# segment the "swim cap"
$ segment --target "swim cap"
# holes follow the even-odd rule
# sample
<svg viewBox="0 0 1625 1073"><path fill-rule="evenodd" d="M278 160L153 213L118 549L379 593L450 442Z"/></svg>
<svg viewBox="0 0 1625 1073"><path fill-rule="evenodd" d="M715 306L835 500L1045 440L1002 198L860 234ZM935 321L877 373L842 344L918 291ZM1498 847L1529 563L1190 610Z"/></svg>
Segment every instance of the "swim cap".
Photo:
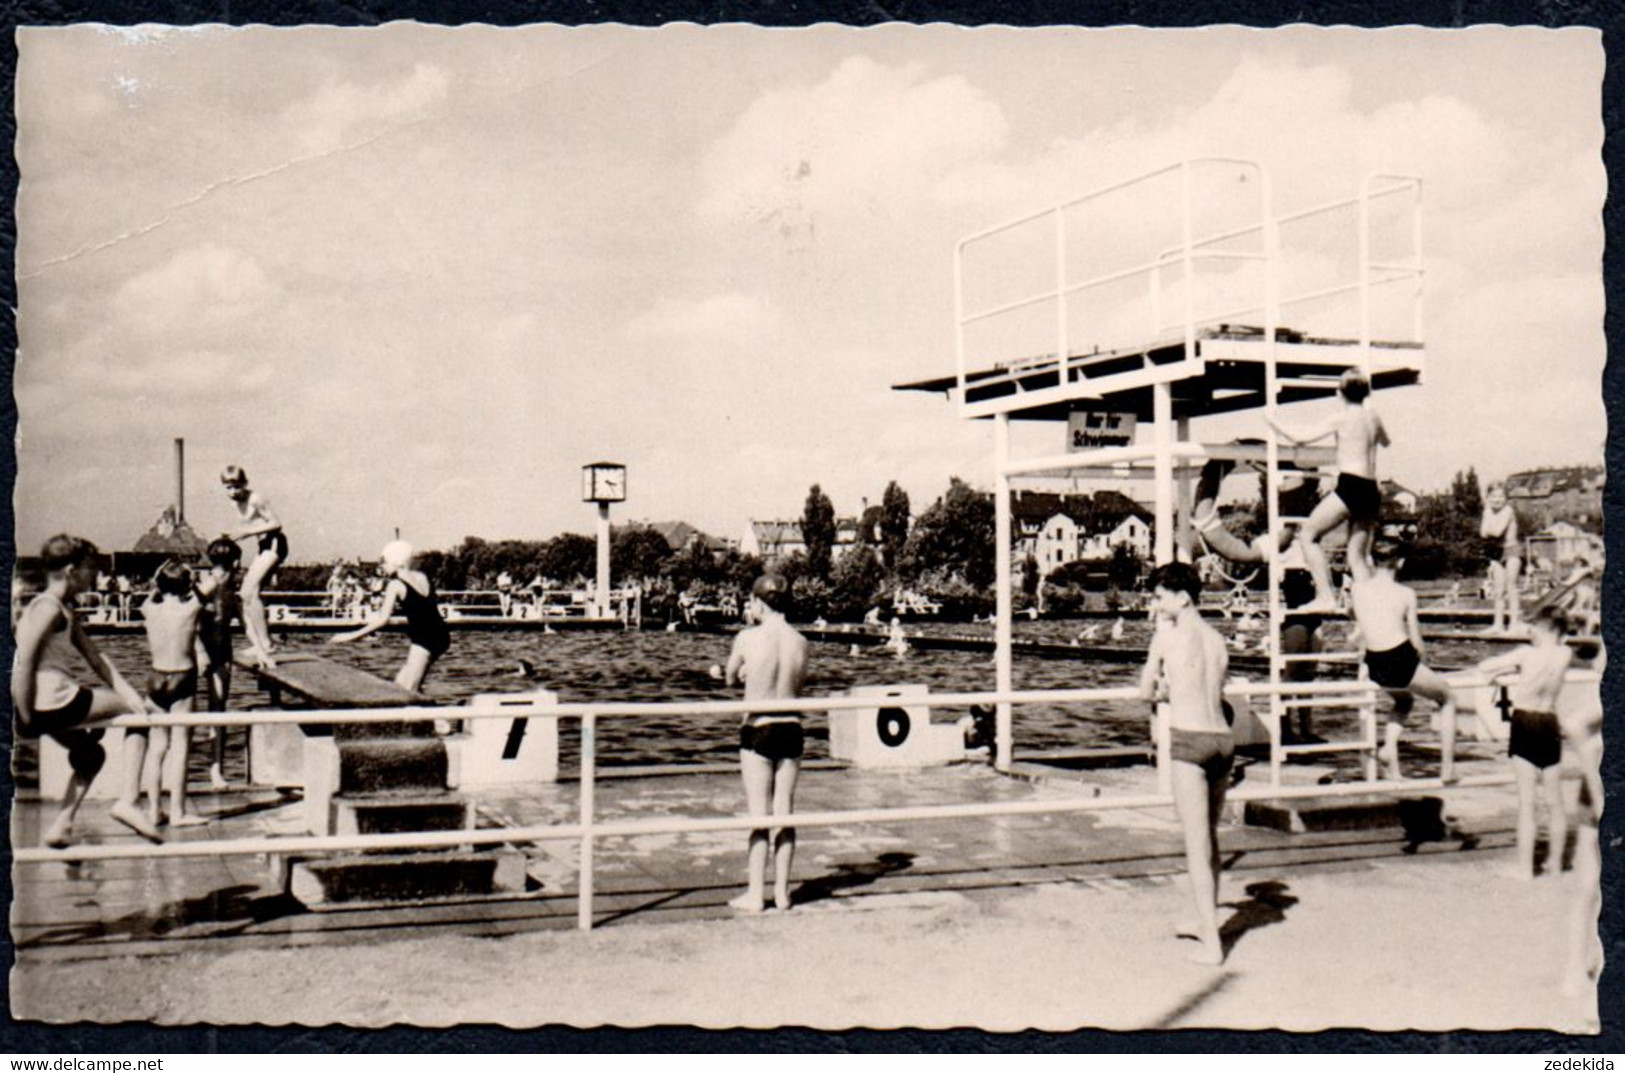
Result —
<svg viewBox="0 0 1625 1073"><path fill-rule="evenodd" d="M781 576L774 574L764 574L755 581L752 588L752 596L760 601L769 608L776 611L782 610L784 601L789 589L788 585Z"/></svg>
<svg viewBox="0 0 1625 1073"><path fill-rule="evenodd" d="M384 565L397 569L406 568L410 564L413 554L413 548L408 542L396 540L385 545L381 552L381 559Z"/></svg>

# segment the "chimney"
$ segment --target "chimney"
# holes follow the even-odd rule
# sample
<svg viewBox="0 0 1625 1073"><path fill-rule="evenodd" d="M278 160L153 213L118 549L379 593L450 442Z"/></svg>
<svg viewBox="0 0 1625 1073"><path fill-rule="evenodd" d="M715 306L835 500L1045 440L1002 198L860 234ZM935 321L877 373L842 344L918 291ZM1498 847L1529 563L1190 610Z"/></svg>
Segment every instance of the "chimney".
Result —
<svg viewBox="0 0 1625 1073"><path fill-rule="evenodd" d="M175 458L176 496L175 500L177 525L185 522L184 504L185 487L184 476L184 438L176 438L174 442L175 448Z"/></svg>

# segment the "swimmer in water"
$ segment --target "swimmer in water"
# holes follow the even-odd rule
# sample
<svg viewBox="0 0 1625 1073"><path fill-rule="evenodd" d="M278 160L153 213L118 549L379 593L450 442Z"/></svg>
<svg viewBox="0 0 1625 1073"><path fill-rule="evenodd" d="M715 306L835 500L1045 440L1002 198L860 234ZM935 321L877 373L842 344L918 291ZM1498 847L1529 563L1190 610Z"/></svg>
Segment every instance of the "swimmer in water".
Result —
<svg viewBox="0 0 1625 1073"><path fill-rule="evenodd" d="M265 606L261 595L262 589L277 566L287 560L289 547L281 522L266 498L250 489L246 472L233 464L222 471L220 479L226 493L235 505L241 523L223 535L237 543L252 538L255 543L253 555L248 561L241 588L242 616L252 658L264 668L275 667L275 662Z"/></svg>
<svg viewBox="0 0 1625 1073"><path fill-rule="evenodd" d="M1520 679L1508 687L1513 709L1508 753L1518 788L1518 817L1516 827L1517 877L1531 880L1535 875L1536 808L1537 784L1547 807L1551 872L1556 872L1566 844L1567 828L1561 785L1561 763L1563 731L1555 710L1574 651L1562 640L1568 626L1563 611L1550 607L1542 609L1533 620L1532 643L1481 662L1477 670L1494 680L1514 673Z"/></svg>
<svg viewBox="0 0 1625 1073"><path fill-rule="evenodd" d="M790 588L781 576L766 574L756 580L745 614L756 623L737 634L725 668L726 685L743 684L745 700L785 700L799 696L806 674L807 640L788 623L784 614ZM799 712L772 711L745 715L740 730L740 760L749 816L790 815L804 746L804 732ZM765 887L769 840L768 827L751 829L748 844L748 891L729 902L734 909L757 914L765 909ZM795 847L795 829L780 827L772 837L775 872L774 903L782 911L790 908L789 882Z"/></svg>
<svg viewBox="0 0 1625 1073"><path fill-rule="evenodd" d="M904 659L909 653L910 647L899 619L894 616L890 623L886 645L898 660Z"/></svg>
<svg viewBox="0 0 1625 1073"><path fill-rule="evenodd" d="M1228 658L1222 637L1202 620L1198 610L1202 584L1189 564L1173 563L1160 566L1151 577L1158 620L1140 683L1141 695L1148 701L1161 702L1171 738L1170 778L1176 809L1183 828L1188 872L1197 914L1197 925L1179 933L1193 935L1202 945L1194 960L1215 967L1225 960L1217 916L1220 867L1217 832L1234 758L1234 740L1223 710L1222 689Z"/></svg>
<svg viewBox="0 0 1625 1073"><path fill-rule="evenodd" d="M1265 419L1276 433L1293 443L1303 446L1331 436L1335 440L1336 462L1339 475L1334 491L1319 502L1300 531L1299 544L1316 588L1313 610L1330 610L1338 606L1325 551L1318 543L1327 533L1346 520L1350 530L1347 552L1349 567L1357 581L1371 573L1370 550L1381 508L1381 493L1376 474L1376 450L1392 443L1378 412L1367 402L1372 385L1359 370L1351 368L1343 372L1338 388L1344 404L1339 412L1309 429L1291 430L1267 414Z"/></svg>

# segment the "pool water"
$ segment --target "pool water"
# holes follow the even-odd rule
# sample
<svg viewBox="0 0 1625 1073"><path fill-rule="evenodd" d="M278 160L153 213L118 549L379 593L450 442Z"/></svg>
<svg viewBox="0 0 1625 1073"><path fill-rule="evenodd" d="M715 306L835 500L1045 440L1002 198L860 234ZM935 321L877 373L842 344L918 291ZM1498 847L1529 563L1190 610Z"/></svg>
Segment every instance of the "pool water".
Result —
<svg viewBox="0 0 1625 1073"><path fill-rule="evenodd" d="M553 689L563 701L698 701L736 698L708 673L711 665L725 663L731 640L721 635L655 632L595 632L469 631L454 634L451 650L434 666L424 692L445 704L459 703L477 694ZM882 648L813 643L806 691L810 695L828 695L859 685L923 684L936 693L993 690L994 672L990 651L914 651L900 661ZM729 762L737 757L737 716L674 715L599 720L598 761L605 766ZM1148 737L1147 706L1137 702L1101 702L1075 705L1022 705L1015 709L1016 751L1146 744ZM1140 663L1016 656L1012 672L1017 690L1124 686L1137 682ZM319 650L323 655L392 679L405 655L405 640L399 633L381 633L354 644L328 646L319 635L289 635L284 642L289 649ZM142 682L147 664L144 637L98 637L98 644L134 682ZM1440 666L1465 666L1502 647L1458 640L1429 645L1428 657ZM1059 620L1015 624L1016 638L1068 643L1094 622ZM231 707L252 708L266 704L251 675L238 672L233 681ZM1351 712L1318 712L1314 730L1327 737L1353 736ZM1143 617L1126 621L1121 641L1109 641L1104 628L1092 643L1145 647L1150 627ZM990 625L910 625L909 633L993 636ZM827 756L827 720L821 715L808 720L809 756ZM567 766L576 762L576 722L561 722L561 762ZM1346 626L1338 621L1327 625L1322 649L1338 648ZM1242 645L1252 646L1258 633L1238 634L1231 622L1215 621L1215 626ZM519 673L521 659L534 666L533 679ZM944 710L937 718L956 719L963 710ZM238 753L241 729L227 737ZM1423 704L1416 717L1425 720L1432 706Z"/></svg>

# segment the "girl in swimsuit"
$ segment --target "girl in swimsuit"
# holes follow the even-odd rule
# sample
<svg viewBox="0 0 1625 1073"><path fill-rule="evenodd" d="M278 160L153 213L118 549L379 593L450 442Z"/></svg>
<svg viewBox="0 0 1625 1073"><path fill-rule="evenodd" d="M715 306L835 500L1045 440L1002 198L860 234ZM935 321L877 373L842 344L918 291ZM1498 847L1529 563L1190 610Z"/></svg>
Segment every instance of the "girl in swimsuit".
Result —
<svg viewBox="0 0 1625 1073"><path fill-rule="evenodd" d="M1515 512L1507 500L1503 486L1496 484L1488 489L1479 533L1485 543L1493 618L1489 632L1514 631L1522 629L1521 614L1517 586L1521 570L1521 549L1519 529Z"/></svg>
<svg viewBox="0 0 1625 1073"><path fill-rule="evenodd" d="M235 465L226 467L220 477L226 493L236 506L242 524L224 534L236 542L254 538L257 547L245 573L241 594L244 627L250 642L250 654L264 667L275 667L265 608L261 596L262 587L276 567L288 558L288 544L279 519L264 496L250 490L245 470Z"/></svg>
<svg viewBox="0 0 1625 1073"><path fill-rule="evenodd" d="M432 663L449 648L450 638L449 630L439 610L433 586L426 575L412 568L413 548L405 541L394 541L383 547L379 570L388 580L384 588L382 605L360 629L334 636L329 643L346 643L360 639L384 627L398 607L406 620L406 628L410 644L406 661L394 680L398 686L412 693L418 692Z"/></svg>

